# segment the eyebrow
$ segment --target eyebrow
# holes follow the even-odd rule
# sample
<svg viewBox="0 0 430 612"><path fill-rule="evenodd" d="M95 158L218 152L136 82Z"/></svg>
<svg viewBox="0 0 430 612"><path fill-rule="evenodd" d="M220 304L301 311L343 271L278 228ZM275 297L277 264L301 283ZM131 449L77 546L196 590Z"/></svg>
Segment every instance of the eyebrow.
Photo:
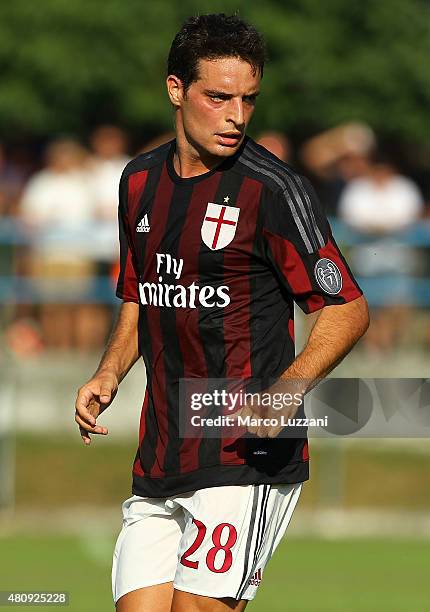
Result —
<svg viewBox="0 0 430 612"><path fill-rule="evenodd" d="M216 96L229 98L233 97L233 94L230 94L222 91L214 90L205 90L205 92L204 93L210 96ZM245 93L244 97L256 97L259 95L260 91L257 91L246 94Z"/></svg>

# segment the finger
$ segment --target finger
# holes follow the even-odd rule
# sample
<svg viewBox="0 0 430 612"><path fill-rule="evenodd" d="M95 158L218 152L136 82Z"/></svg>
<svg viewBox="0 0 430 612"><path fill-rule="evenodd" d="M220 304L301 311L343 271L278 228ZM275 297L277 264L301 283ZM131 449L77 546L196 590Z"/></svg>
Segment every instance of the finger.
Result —
<svg viewBox="0 0 430 612"><path fill-rule="evenodd" d="M87 429L95 426L96 422L95 418L90 415L91 417L91 422L89 417L85 417L85 415L81 415L77 410L75 413L75 421L80 424L85 424L85 428Z"/></svg>
<svg viewBox="0 0 430 612"><path fill-rule="evenodd" d="M255 413L250 407L249 409L250 419L250 423L248 426L248 431L253 434L258 434L258 429L259 431L260 426L257 421L262 417L257 413ZM253 421L255 421L255 424L253 424Z"/></svg>
<svg viewBox="0 0 430 612"><path fill-rule="evenodd" d="M77 407L84 408L86 408L91 400L92 399L94 398L94 394L92 390L87 387L83 387L79 390L76 402Z"/></svg>
<svg viewBox="0 0 430 612"><path fill-rule="evenodd" d="M95 419L89 410L89 406L92 400L94 401L94 395L92 391L87 388L83 388L85 389L81 389L78 395L75 406L76 410L82 418L83 418L89 423L93 425L95 424Z"/></svg>
<svg viewBox="0 0 430 612"><path fill-rule="evenodd" d="M279 432L279 430L273 430L269 432L268 437L270 438L274 438L278 436Z"/></svg>
<svg viewBox="0 0 430 612"><path fill-rule="evenodd" d="M100 413L100 410L101 402L97 400L94 397L89 401L88 405L87 410L94 422L92 423L95 424L95 422Z"/></svg>
<svg viewBox="0 0 430 612"><path fill-rule="evenodd" d="M106 403L110 402L111 398L112 390L110 386L104 383L101 385L100 394L100 400L102 403Z"/></svg>
<svg viewBox="0 0 430 612"><path fill-rule="evenodd" d="M268 437L273 438L277 436L280 432L282 429L282 427L278 427L271 429L268 433Z"/></svg>
<svg viewBox="0 0 430 612"><path fill-rule="evenodd" d="M79 426L83 428L88 432L95 434L107 435L109 430L105 427L96 425L95 426L91 426L87 423L77 414L75 416L75 420L78 424Z"/></svg>
<svg viewBox="0 0 430 612"><path fill-rule="evenodd" d="M244 405L232 415L234 426L233 435L240 435L247 431L246 421L242 420L248 416L252 416L252 412L247 405Z"/></svg>
<svg viewBox="0 0 430 612"><path fill-rule="evenodd" d="M91 443L91 439L89 434L88 433L84 428L80 427L79 427L82 439L85 445L89 445Z"/></svg>
<svg viewBox="0 0 430 612"><path fill-rule="evenodd" d="M80 414L77 412L75 416L75 420L76 419L76 415L80 417L82 421L86 423L86 425L90 427L94 427L96 423L96 422L95 418L90 414L91 413L85 412L85 414Z"/></svg>

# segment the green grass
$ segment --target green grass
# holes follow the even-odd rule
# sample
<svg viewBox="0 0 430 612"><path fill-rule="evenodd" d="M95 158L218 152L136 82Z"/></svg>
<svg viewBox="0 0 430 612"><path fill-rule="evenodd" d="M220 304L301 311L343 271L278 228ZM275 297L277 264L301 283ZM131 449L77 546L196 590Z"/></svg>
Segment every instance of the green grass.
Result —
<svg viewBox="0 0 430 612"><path fill-rule="evenodd" d="M362 540L343 540L335 541L291 539L287 537L281 544L266 569L257 597L247 608L253 612L317 612L321 611L340 612L388 611L393 612L422 612L428 605L430 594L428 575L429 543L416 541ZM114 610L111 594L110 575L114 538L103 536L68 537L51 535L42 537L12 536L0 538L0 590L69 590L71 604L65 609L78 612L97 612ZM38 610L47 610L48 606L38 606ZM13 608L7 605L4 610Z"/></svg>
<svg viewBox="0 0 430 612"><path fill-rule="evenodd" d="M246 608L253 612L363 612L367 611L412 612L425 610L430 600L430 589L428 577L429 541L389 540L321 540L289 539L288 534L267 567L256 599ZM78 506L118 508L131 493L131 468L137 440L94 439L90 447L84 447L79 437L60 436L47 438L20 435L16 441L16 509L22 512L69 509ZM95 612L114 610L111 594L110 571L115 534L89 533L90 526L83 526L83 537L42 534L34 525L34 536L14 535L0 538L0 590L67 590L70 594L70 611ZM317 509L329 482L339 479L344 483L336 507L350 508L365 506L383 511L404 510L428 511L430 504L430 475L427 455L398 448L381 450L358 444L342 452L316 445L311 450L311 480L304 489L299 507ZM38 606L41 611L49 608Z"/></svg>
<svg viewBox="0 0 430 612"><path fill-rule="evenodd" d="M403 612L422 611L427 607L430 595L426 569L430 547L427 542L376 540L344 540L336 541L314 540L290 540L286 538L276 552L264 575L253 610L257 612L300 612L334 611L351 612L377 611Z"/></svg>
<svg viewBox="0 0 430 612"><path fill-rule="evenodd" d="M86 540L74 537L50 536L36 537L17 536L0 538L0 590L24 590L69 591L70 605L66 607L38 606L32 609L42 610L63 609L84 612L96 612L114 609L111 596L110 575L110 552L107 548L104 540L99 540L98 545L106 554L97 556L95 543L93 549L87 546ZM15 606L5 606L5 610Z"/></svg>

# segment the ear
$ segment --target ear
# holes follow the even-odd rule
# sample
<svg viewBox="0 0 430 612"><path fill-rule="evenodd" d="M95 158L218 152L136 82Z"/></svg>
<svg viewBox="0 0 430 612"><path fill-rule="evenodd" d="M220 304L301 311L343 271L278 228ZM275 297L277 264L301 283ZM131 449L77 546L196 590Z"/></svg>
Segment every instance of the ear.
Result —
<svg viewBox="0 0 430 612"><path fill-rule="evenodd" d="M180 107L182 103L183 99L183 85L181 79L174 75L169 75L166 80L166 84L169 97L172 104L176 107Z"/></svg>

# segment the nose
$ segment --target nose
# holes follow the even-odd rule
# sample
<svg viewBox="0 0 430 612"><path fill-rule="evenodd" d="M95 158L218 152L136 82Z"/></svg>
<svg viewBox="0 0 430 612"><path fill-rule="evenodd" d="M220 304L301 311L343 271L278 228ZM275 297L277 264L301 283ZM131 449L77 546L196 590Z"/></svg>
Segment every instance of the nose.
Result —
<svg viewBox="0 0 430 612"><path fill-rule="evenodd" d="M243 100L240 98L233 98L230 100L229 111L227 120L233 122L238 129L241 129L244 125L245 121Z"/></svg>

